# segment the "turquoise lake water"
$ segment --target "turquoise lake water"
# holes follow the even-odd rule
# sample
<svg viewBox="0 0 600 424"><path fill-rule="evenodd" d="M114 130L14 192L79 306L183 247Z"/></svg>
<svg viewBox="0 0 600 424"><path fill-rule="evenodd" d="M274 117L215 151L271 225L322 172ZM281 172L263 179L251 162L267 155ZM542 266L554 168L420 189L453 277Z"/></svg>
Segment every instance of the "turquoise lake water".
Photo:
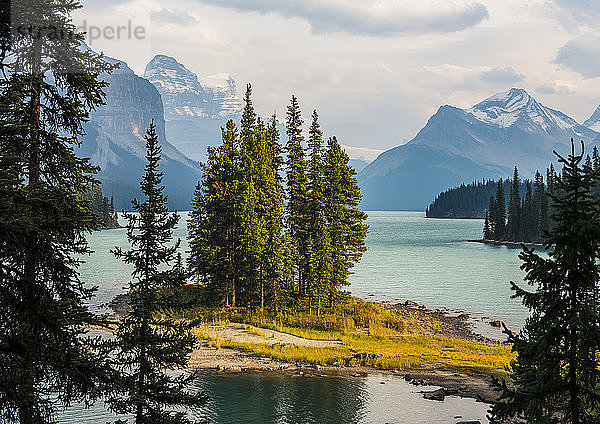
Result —
<svg viewBox="0 0 600 424"><path fill-rule="evenodd" d="M482 237L483 220L426 219L423 212L369 212L368 223L370 227L367 243L368 250L350 278L350 290L354 294L361 297L393 302L400 302L409 299L432 308L447 308L468 312L480 317L502 320L512 327L519 329L527 316L527 310L516 300L511 298L510 280L523 284L524 272L520 269L519 248L468 242Z"/></svg>
<svg viewBox="0 0 600 424"><path fill-rule="evenodd" d="M370 231L367 240L368 250L350 278L349 291L362 298L395 303L410 299L431 308L444 308L472 313L476 318L487 317L479 327L490 330L488 319L501 319L516 329L527 317L526 310L515 300L511 299L510 280L521 281L524 274L520 269L519 249L466 242L465 240L481 238L482 221L426 219L423 213L407 212L369 212ZM209 402L197 416L210 423L286 423L293 424L316 423L353 423L453 424L461 420L477 420L487 424L485 417L488 406L470 399L449 397L443 402L425 400L419 392L425 388L411 386L398 377L378 375L359 377L338 376L318 377L294 377L282 374L243 373L235 375L205 374L200 387L209 397ZM95 252L81 268L82 280L99 287L91 306L96 310L122 291L128 282L131 269L113 256L110 251L115 245L127 248L125 229L99 231L89 236L89 245ZM58 416L60 423L101 423L116 419L99 404L88 410L76 406ZM182 253L187 249L185 221L188 213L182 213L182 220L174 235L182 239Z"/></svg>
<svg viewBox="0 0 600 424"><path fill-rule="evenodd" d="M201 377L200 389L210 397L207 404L191 416L202 422L213 424L404 424L454 424L459 421L477 420L484 424L488 423L486 416L490 405L449 395L443 402L424 400L420 392L434 390L433 386L413 386L396 376L374 374L362 377L331 375L327 377L295 377L290 375L267 373L245 373L241 374L206 374ZM60 413L58 419L61 424L103 423L115 421L118 417L106 411L100 403L89 409L74 407Z"/></svg>
<svg viewBox="0 0 600 424"><path fill-rule="evenodd" d="M394 302L402 302L409 299L432 308L447 308L473 313L477 316L499 319L516 328L520 327L527 315L526 311L517 300L511 299L510 281L522 282L524 274L519 267L518 248L487 245L464 241L481 238L483 221L479 220L460 220L428 219L420 212L369 212L368 223L370 227L367 243L368 249L350 277L349 291L362 298ZM99 287L93 305L107 303L126 286L129 280L130 268L112 256L109 250L116 245L126 248L127 242L124 229L99 231L89 236L89 243L94 253L80 269L83 280ZM182 239L181 250L185 258L187 247L185 221L188 214L184 212L174 236Z"/></svg>

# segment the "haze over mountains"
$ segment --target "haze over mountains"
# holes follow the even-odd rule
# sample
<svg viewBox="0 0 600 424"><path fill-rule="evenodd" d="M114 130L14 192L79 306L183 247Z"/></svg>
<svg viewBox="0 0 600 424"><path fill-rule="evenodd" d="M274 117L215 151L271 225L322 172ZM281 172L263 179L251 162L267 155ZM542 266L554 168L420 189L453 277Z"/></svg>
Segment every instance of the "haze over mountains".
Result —
<svg viewBox="0 0 600 424"><path fill-rule="evenodd" d="M108 58L107 60L121 65L111 74L102 77L111 84L105 90L107 104L92 113L90 122L85 125L86 134L78 151L79 156L91 157L93 164L101 168L98 177L103 183L103 190L107 196L114 196L115 207L128 209L132 197L140 197L139 181L144 171L145 161L145 142L143 137L152 120L156 125L162 147L163 159L161 165L171 208L187 209L193 193L195 182L201 177L200 168L198 163L188 158L169 142L165 134L165 123L162 99L156 88L147 80L136 75L124 62Z"/></svg>
<svg viewBox="0 0 600 424"><path fill-rule="evenodd" d="M538 102L523 89L515 88L498 93L468 109L463 109L447 105L441 106L414 138L407 143L384 152L358 175L363 195L362 207L366 210L424 210L437 194L445 189L475 180L510 176L516 164L524 177L531 177L537 169L544 170L555 157L552 150L567 154L570 148L570 139L583 139L589 149L600 141L600 134L594 130L600 128L600 109L583 125L561 112L545 106Z"/></svg>
<svg viewBox="0 0 600 424"><path fill-rule="evenodd" d="M143 136L150 123L154 119L163 151L163 161L161 166L165 174L164 179L171 209L188 210L194 188L201 175L199 161L206 160L206 147L219 145L221 138L221 128L229 118L239 121L242 105L234 79L230 75L222 73L200 78L172 57L157 54L146 66L144 77L137 76L126 63L116 59L106 58L112 63L119 63L120 67L111 74L102 76L110 84L106 91L106 105L91 113L91 120L85 126L86 134L78 151L79 155L91 157L93 164L100 167L99 178L103 183L103 191L109 196L113 196L117 209L128 208L133 197L141 197L138 182L143 173L145 162L145 146ZM353 166L360 171L381 152L367 148L347 148ZM280 123L281 134L285 133L284 124Z"/></svg>
<svg viewBox="0 0 600 424"><path fill-rule="evenodd" d="M591 151L591 146L600 143L600 106L582 125L560 111L544 106L522 89L515 88L498 93L466 110L448 105L441 106L414 138L407 143L384 152L364 147L345 147L359 176L364 210L423 210L442 190L475 180L510 176L516 164L524 177L531 177L537 169L544 170L555 157L552 151L568 152L571 138L584 140ZM239 120L242 105L234 79L229 74L219 74L201 78L172 57L157 54L148 64L143 77L138 76L123 62L111 58L122 65L113 74L104 77L111 85L106 89L107 105L94 112L86 126L87 134L79 150L79 155L91 157L93 163L101 168L99 175L106 195L114 196L117 208L127 208L132 197L139 194L138 181L143 172L145 150L143 136L151 121L155 121L162 146L166 189L172 208L187 209L196 183L201 175L199 161L206 160L206 147L220 143L220 129L228 119ZM286 137L282 126L282 143Z"/></svg>
<svg viewBox="0 0 600 424"><path fill-rule="evenodd" d="M162 97L165 111L166 131L167 138L189 157L198 161L204 161L206 157L206 148L210 145L216 145L221 137L221 128L229 118L235 119L239 117L242 109L242 102L237 95L236 84L233 78L225 73L208 76L200 80L197 75L189 70L175 59L164 55L156 55L147 65L143 76L154 85Z"/></svg>

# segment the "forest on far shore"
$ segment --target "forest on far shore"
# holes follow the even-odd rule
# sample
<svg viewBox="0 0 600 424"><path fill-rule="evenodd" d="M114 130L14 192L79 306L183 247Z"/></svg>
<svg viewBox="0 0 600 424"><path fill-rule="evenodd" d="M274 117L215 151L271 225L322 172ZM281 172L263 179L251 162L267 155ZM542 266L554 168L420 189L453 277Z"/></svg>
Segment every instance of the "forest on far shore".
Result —
<svg viewBox="0 0 600 424"><path fill-rule="evenodd" d="M483 239L493 241L537 243L542 241L544 232L552 227L552 196L556 195L554 188L564 173L555 171L554 165L550 164L544 175L538 171L535 175L533 181L527 179L521 180L516 165L512 178L482 181L476 181L446 190L438 195L426 210L426 217L431 218L474 219L484 219ZM592 155L586 155L584 166L589 167L595 174L600 175L600 157L597 147L593 147ZM595 198L600 200L600 185L596 183L597 188L594 193Z"/></svg>

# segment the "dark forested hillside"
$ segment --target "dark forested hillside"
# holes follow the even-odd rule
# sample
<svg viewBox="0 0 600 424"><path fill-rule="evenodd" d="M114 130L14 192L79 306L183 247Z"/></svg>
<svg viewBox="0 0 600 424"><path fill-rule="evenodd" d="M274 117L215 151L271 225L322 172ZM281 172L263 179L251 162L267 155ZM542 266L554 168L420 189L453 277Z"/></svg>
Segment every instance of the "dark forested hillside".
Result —
<svg viewBox="0 0 600 424"><path fill-rule="evenodd" d="M426 216L429 218L484 218L489 205L490 196L496 195L498 182L494 180L488 180L486 181L475 181L469 184L462 184L457 187L449 189L439 194L433 202L426 208ZM521 185L522 193L525 189L525 181ZM508 200L508 192L506 192L506 200Z"/></svg>
<svg viewBox="0 0 600 424"><path fill-rule="evenodd" d="M106 197L98 184L94 184L86 193L86 199L89 203L92 211L98 219L100 229L120 228L114 204L114 199Z"/></svg>

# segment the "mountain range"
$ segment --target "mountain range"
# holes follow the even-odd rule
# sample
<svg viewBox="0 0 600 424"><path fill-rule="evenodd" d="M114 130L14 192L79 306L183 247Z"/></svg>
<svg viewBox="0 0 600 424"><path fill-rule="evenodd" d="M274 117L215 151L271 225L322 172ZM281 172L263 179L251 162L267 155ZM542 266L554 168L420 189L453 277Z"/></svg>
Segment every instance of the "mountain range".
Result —
<svg viewBox="0 0 600 424"><path fill-rule="evenodd" d="M560 111L543 105L521 88L513 88L505 92L498 93L467 109L447 105L441 106L412 140L382 153L374 149L344 146L358 175L363 197L362 208L366 210L423 210L442 190L476 180L511 176L516 164L524 177L532 177L536 170L544 170L555 157L552 150L568 153L571 138L584 140L588 147L600 143L600 105L583 125ZM106 59L121 66L111 74L101 77L110 84L106 89L106 105L93 112L90 120L85 126L86 134L79 149L79 155L93 158L91 162L101 168L99 175L105 194L114 197L117 209L127 208L132 197L140 196L138 182L144 171L145 151L143 136L151 121L155 122L163 150L162 166L170 208L187 210L196 183L201 175L199 161L206 159L206 147L220 143L220 129L228 119L239 120L242 106L234 80L229 74L218 74L200 78L175 59L165 55L157 55L147 65L143 77L138 76L123 62L116 59Z"/></svg>
<svg viewBox="0 0 600 424"><path fill-rule="evenodd" d="M505 92L498 93L467 109L447 105L441 106L414 138L407 143L382 153L358 175L363 197L362 208L366 210L422 210L443 190L463 183L485 179L511 176L516 164L524 177L532 177L536 170L544 171L550 162L557 160L553 150L566 155L570 151L570 139L585 140L589 152L600 140L600 108L582 125L562 112L543 105L521 88L513 88Z"/></svg>
<svg viewBox="0 0 600 424"><path fill-rule="evenodd" d="M236 84L233 78L228 74L223 73L200 78L175 59L165 55L156 55L145 67L144 78L154 85L162 97L164 106L167 138L185 154L193 160L202 161L206 160L206 150L209 145L215 145L221 140L221 129L228 119L238 119L241 113L242 103L237 95Z"/></svg>
<svg viewBox="0 0 600 424"><path fill-rule="evenodd" d="M90 121L85 124L86 135L78 149L78 155L91 157L92 163L101 168L98 177L103 183L103 193L113 197L117 209L128 208L132 198L141 196L138 183L144 171L145 157L144 134L150 123L154 121L163 150L162 168L170 208L183 210L188 209L195 185L201 174L199 161L205 161L207 147L219 145L221 138L221 128L229 118L239 122L243 103L237 93L236 81L229 74L221 73L200 78L176 59L165 55L156 55L146 66L143 77L136 75L125 62L107 57L110 63L118 63L119 67L112 74L101 76L110 85L105 89L106 104L91 114ZM345 147L351 157L351 163L359 172L381 152L367 148ZM285 133L284 123L279 123L281 134Z"/></svg>
<svg viewBox="0 0 600 424"><path fill-rule="evenodd" d="M195 185L201 174L199 164L186 156L168 141L165 130L164 110L161 96L155 86L147 80L138 76L123 62L115 59L107 58L110 63L119 63L119 68L115 69L111 75L102 75L101 79L108 82L109 86L105 88L106 104L93 112L84 127L86 134L77 150L79 156L90 157L93 164L101 168L98 177L103 183L102 189L106 195L114 197L116 209L129 208L131 199L135 197L140 198L139 181L144 172L145 160L145 146L144 135L151 122L155 123L162 150L161 169L164 173L164 181L169 199L169 206L173 209L188 209Z"/></svg>

